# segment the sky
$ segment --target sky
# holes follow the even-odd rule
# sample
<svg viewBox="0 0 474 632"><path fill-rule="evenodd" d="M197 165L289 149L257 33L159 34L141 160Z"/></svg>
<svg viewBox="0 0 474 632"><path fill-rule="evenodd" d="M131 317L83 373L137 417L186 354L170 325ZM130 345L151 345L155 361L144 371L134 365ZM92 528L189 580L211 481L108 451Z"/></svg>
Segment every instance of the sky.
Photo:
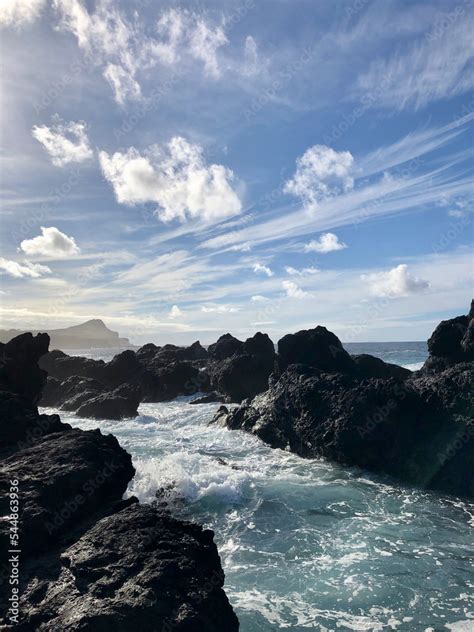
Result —
<svg viewBox="0 0 474 632"><path fill-rule="evenodd" d="M440 320L467 312L473 292L473 250L474 2L462 0L420 2L399 0L255 0L168 2L153 0L0 0L1 71L1 190L0 327L55 328L98 318L136 343L210 343L227 331L242 339L264 330L275 341L287 333L324 324L345 342L426 339Z"/></svg>

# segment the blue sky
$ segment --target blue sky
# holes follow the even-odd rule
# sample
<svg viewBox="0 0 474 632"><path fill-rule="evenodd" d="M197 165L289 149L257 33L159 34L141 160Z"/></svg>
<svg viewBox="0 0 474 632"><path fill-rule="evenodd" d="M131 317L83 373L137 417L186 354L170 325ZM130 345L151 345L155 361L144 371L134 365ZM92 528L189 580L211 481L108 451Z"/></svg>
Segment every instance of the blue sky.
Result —
<svg viewBox="0 0 474 632"><path fill-rule="evenodd" d="M276 341L282 334L323 323L345 341L425 339L440 319L466 312L473 291L473 191L472 187L474 92L473 2L452 2L257 0L207 2L11 0L0 5L2 76L1 198L2 202L1 327L61 327L97 317L136 342L211 342L227 330L243 338L263 329Z"/></svg>

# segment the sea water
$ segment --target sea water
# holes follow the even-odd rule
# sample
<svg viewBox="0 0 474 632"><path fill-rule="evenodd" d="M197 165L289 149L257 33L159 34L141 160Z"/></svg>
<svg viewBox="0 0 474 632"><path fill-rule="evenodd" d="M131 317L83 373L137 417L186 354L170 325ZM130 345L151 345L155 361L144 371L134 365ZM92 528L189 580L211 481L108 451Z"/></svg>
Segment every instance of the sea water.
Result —
<svg viewBox="0 0 474 632"><path fill-rule="evenodd" d="M385 630L473 632L474 628L474 602L473 543L474 505L436 493L417 490L355 468L346 468L320 460L307 460L282 450L272 450L258 439L243 432L208 425L217 408L217 404L189 405L189 398L179 398L171 403L141 404L137 419L118 422L85 420L61 411L61 419L83 429L101 428L104 433L111 432L132 455L137 472L126 493L152 503L157 489L167 488L171 508L182 517L213 529L226 577L225 590L241 622L241 632L356 630ZM408 351L384 348L393 363ZM406 364L420 363L426 355L418 359L413 348ZM365 347L350 353L375 352Z"/></svg>

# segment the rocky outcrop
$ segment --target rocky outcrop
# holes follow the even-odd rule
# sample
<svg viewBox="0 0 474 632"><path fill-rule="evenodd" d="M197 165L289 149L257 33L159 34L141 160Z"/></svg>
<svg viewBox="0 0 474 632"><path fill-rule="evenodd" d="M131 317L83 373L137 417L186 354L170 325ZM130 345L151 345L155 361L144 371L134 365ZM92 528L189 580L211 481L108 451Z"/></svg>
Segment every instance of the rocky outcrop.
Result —
<svg viewBox="0 0 474 632"><path fill-rule="evenodd" d="M138 504L135 498L121 499L134 473L131 458L112 435L104 435L98 430L84 432L62 423L57 415L39 415L35 403L39 395L36 389L25 389L18 368L22 364L25 374L43 378L43 373L35 370L38 342L29 338L12 345L3 368L2 387L17 389L0 391L0 436L2 440L0 486L2 515L9 515L9 494L12 481L19 481L20 608L17 618L12 620L8 587L4 580L8 576L9 520L0 521L0 628L8 630L66 632L124 630L208 630L212 632L238 630L238 622L223 590L224 577L212 532L174 518L162 508ZM60 381L51 384L51 390L62 388L61 397L79 397L81 388L100 388L89 378L71 378L64 387ZM121 396L131 387L121 385L114 391Z"/></svg>
<svg viewBox="0 0 474 632"><path fill-rule="evenodd" d="M6 344L0 344L0 390L7 391L18 395L34 404L38 402L47 377L46 373L38 367L38 359L48 351L49 339L48 334L39 334L33 338L32 333L25 333L11 340Z"/></svg>
<svg viewBox="0 0 474 632"><path fill-rule="evenodd" d="M446 368L460 362L470 362L474 361L474 300L471 305L469 314L461 316L448 320L442 321L436 328L428 341L428 346L429 356L423 367L423 372L435 372Z"/></svg>
<svg viewBox="0 0 474 632"><path fill-rule="evenodd" d="M251 398L264 391L268 388L268 380L275 367L275 351L273 343L266 334L259 333L242 343L227 335L220 338L213 350L209 349L210 357L215 359L209 363L208 370L210 375L211 387L232 402L240 402L247 398ZM233 348L237 351L228 357L221 357L230 353ZM235 341L240 344L235 346Z"/></svg>
<svg viewBox="0 0 474 632"><path fill-rule="evenodd" d="M195 525L177 520L148 506L134 504L117 513L103 518L70 546L59 552L41 572L35 574L25 587L22 603L23 622L18 630L67 631L88 630L98 632L115 629L125 632L166 630L220 632L238 630L238 622L222 588L224 577L212 532Z"/></svg>
<svg viewBox="0 0 474 632"><path fill-rule="evenodd" d="M244 343L234 337L229 333L228 333L221 336L216 343L209 345L208 350L209 357L213 360L224 360L233 356L243 353L243 349Z"/></svg>
<svg viewBox="0 0 474 632"><path fill-rule="evenodd" d="M338 338L324 327L318 326L313 329L300 331L294 334L289 334L283 337L278 343L278 358L280 369L284 371L290 364L302 364L314 367L326 372L345 372L353 370L353 361L348 353L344 349Z"/></svg>
<svg viewBox="0 0 474 632"><path fill-rule="evenodd" d="M111 391L99 394L82 402L75 411L79 417L103 419L118 420L137 417L138 413L138 409L141 399L141 390L137 387L124 384ZM79 398L77 396L74 403L77 403Z"/></svg>
<svg viewBox="0 0 474 632"><path fill-rule="evenodd" d="M471 474L474 451L474 374L472 362L455 362L454 357L467 358L458 351L469 327L467 323L461 336L456 334L457 348L450 352L450 366L436 372L430 371L411 374L368 356L353 358L342 352L338 339L323 328L297 334L297 339L284 337L285 343L278 348L283 349L282 372L271 377L269 390L229 412L224 406L220 408L214 422L253 433L273 447L291 450L304 457L323 457L348 465L355 465L371 470L388 474L410 483L456 495L474 498L474 479ZM444 344L431 344L431 350L448 352ZM451 324L446 330L452 333ZM290 364L298 359L300 364Z"/></svg>

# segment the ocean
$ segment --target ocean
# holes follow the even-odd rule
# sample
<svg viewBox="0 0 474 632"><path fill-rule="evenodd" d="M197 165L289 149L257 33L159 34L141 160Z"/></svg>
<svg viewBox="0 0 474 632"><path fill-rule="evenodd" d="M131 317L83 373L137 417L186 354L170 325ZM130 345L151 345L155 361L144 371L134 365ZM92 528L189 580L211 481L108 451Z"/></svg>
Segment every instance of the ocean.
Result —
<svg viewBox="0 0 474 632"><path fill-rule="evenodd" d="M118 422L79 419L72 413L60 412L62 420L82 429L101 428L104 433L112 432L132 455L137 473L127 492L151 503L157 489L170 486L169 501L179 515L213 529L226 576L225 589L245 632L362 630L367 631L397 630L432 632L447 630L465 632L474 630L474 602L473 547L474 505L435 493L417 490L355 468L346 468L320 460L306 460L285 451L272 449L246 433L208 426L219 404L189 405L189 398L179 398L173 402L141 405L137 419ZM426 343L375 343L346 345L350 353L372 353L388 361L418 368L426 357Z"/></svg>

